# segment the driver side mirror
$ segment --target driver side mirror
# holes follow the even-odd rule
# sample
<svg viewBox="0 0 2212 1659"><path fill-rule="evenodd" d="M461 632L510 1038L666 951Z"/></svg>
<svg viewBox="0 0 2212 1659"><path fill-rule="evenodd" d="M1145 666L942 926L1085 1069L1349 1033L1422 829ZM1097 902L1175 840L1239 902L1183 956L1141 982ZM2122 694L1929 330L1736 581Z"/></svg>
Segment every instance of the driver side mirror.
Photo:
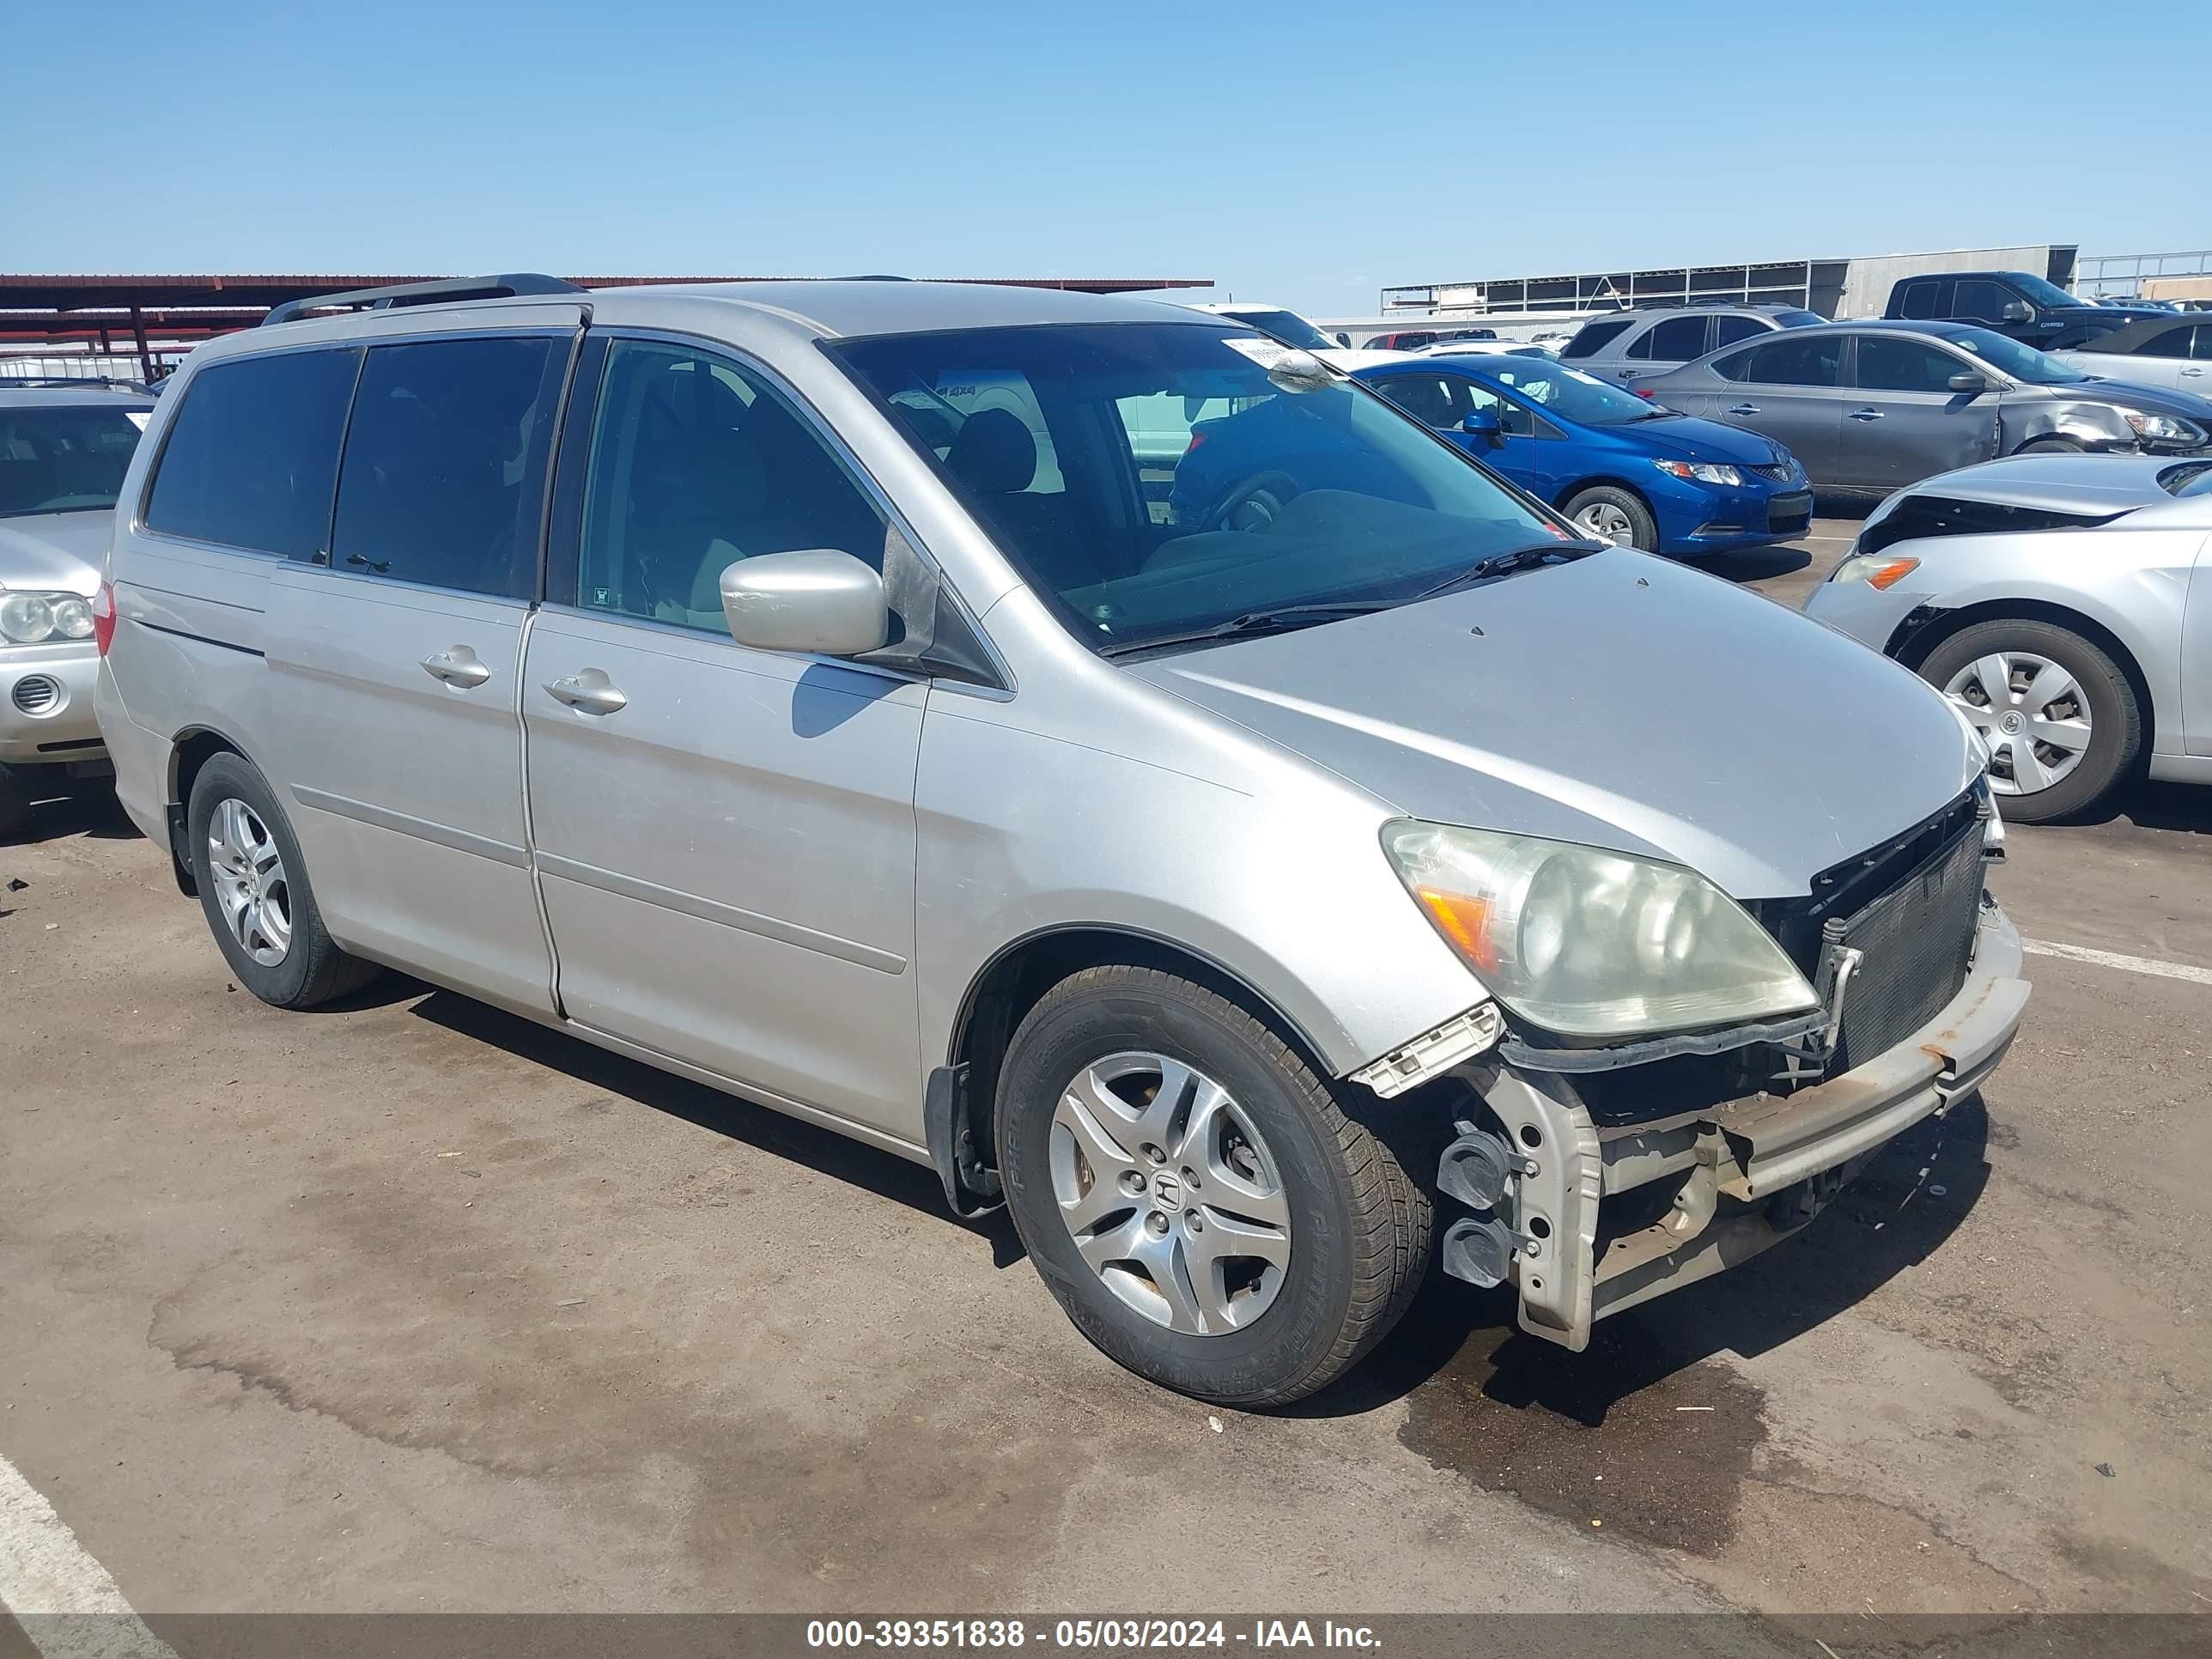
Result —
<svg viewBox="0 0 2212 1659"><path fill-rule="evenodd" d="M1349 349L1352 343L1349 336L1346 331L1338 331L1334 337L1340 347Z"/></svg>
<svg viewBox="0 0 2212 1659"><path fill-rule="evenodd" d="M1460 430L1469 435L1481 438L1495 442L1502 437L1502 427L1497 410L1492 408L1474 410L1466 415L1460 422Z"/></svg>
<svg viewBox="0 0 2212 1659"><path fill-rule="evenodd" d="M2000 320L2008 324L2024 323L2032 319L2034 313L2032 307L2024 300L2014 299L2004 301L2000 308Z"/></svg>
<svg viewBox="0 0 2212 1659"><path fill-rule="evenodd" d="M824 549L762 555L737 561L725 568L719 581L723 611L732 637L739 644L762 650L851 658L883 648L888 641L890 611L882 577L876 570L847 552Z"/></svg>
<svg viewBox="0 0 2212 1659"><path fill-rule="evenodd" d="M1985 392L1988 388L1988 382L1983 375L1971 371L1962 371L1950 376L1947 383L1949 391L1957 394L1973 395Z"/></svg>

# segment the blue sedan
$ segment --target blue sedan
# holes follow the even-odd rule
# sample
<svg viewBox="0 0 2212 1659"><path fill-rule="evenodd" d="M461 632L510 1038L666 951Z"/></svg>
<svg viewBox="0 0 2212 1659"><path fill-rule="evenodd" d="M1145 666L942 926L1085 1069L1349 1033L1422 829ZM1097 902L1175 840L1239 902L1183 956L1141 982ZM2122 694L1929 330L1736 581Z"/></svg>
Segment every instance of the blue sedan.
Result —
<svg viewBox="0 0 2212 1659"><path fill-rule="evenodd" d="M1590 535L1648 551L1688 555L1774 543L1802 535L1808 527L1814 500L1805 471L1786 448L1756 433L1674 413L1563 363L1504 356L1468 356L1369 365L1354 371L1357 377L1520 486L1554 506Z"/></svg>

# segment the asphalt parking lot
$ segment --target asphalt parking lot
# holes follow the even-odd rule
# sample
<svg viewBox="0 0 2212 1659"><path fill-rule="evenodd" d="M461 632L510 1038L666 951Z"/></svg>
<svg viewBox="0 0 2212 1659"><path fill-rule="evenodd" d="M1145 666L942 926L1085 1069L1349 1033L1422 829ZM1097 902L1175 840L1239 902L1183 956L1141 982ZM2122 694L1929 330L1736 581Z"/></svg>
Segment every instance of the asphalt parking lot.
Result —
<svg viewBox="0 0 2212 1659"><path fill-rule="evenodd" d="M0 867L0 1449L142 1611L773 1608L790 1610L1663 1608L1857 1611L2212 1610L2203 1494L2212 1484L2212 1238L2203 1224L2212 1179L2212 792L2141 787L2104 823L2013 831L1998 894L2039 953L2028 1025L1986 1096L1909 1133L1808 1231L1741 1270L1610 1322L1580 1358L1512 1334L1498 1301L1440 1280L1364 1370L1285 1415L1213 1412L1123 1375L1065 1325L1002 1220L952 1220L928 1172L410 981L392 979L337 1012L282 1015L236 990L161 854L97 800L50 805ZM1804 545L1735 556L1719 568L1793 604L1840 557L1850 525L1822 519ZM1842 708L1805 710L1808 756L1823 722Z"/></svg>

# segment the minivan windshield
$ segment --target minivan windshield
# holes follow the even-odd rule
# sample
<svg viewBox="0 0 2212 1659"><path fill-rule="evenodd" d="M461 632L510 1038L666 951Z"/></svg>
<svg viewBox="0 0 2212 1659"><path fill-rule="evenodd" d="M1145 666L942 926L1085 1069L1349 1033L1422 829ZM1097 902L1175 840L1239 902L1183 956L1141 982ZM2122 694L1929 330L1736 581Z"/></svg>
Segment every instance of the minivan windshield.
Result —
<svg viewBox="0 0 2212 1659"><path fill-rule="evenodd" d="M1993 331L1967 327L1942 336L1948 343L1984 360L2002 373L2027 385L2075 385L2091 378L2069 368L2054 357Z"/></svg>
<svg viewBox="0 0 2212 1659"><path fill-rule="evenodd" d="M79 511L105 511L113 508L147 415L143 411L85 404L0 408L0 518Z"/></svg>
<svg viewBox="0 0 2212 1659"><path fill-rule="evenodd" d="M1298 607L1296 626L1412 599L1485 560L1564 539L1565 531L1496 477L1370 392L1304 353L1217 325L1140 323L995 328L838 340L824 347L882 400L909 440L1071 630L1094 649L1117 653L1261 618Z"/></svg>

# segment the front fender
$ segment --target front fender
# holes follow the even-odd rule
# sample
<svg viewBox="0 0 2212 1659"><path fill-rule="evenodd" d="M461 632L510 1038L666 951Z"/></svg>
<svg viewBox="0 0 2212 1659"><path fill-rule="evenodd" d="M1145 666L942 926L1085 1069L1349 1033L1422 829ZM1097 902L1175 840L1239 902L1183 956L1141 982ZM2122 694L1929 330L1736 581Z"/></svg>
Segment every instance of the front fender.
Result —
<svg viewBox="0 0 2212 1659"><path fill-rule="evenodd" d="M1344 1076L1480 1002L1487 994L1419 914L1382 852L1378 830L1393 812L1375 799L1288 759L1255 758L1235 787L994 720L947 717L935 708L926 725L917 790L916 951L921 1068L945 1065L964 1003L981 975L1012 945L1074 927L1107 929L1175 946L1218 967L1282 1013L1333 1075Z"/></svg>
<svg viewBox="0 0 2212 1659"><path fill-rule="evenodd" d="M1915 608L1928 607L1949 615L1981 608L2021 614L2062 612L2085 618L2107 634L2124 651L2150 694L2154 729L2162 743L2182 728L2180 670L2183 608L2189 574L2187 567L2126 554L2154 554L2151 544L2166 538L2143 532L2106 539L2115 557L2093 560L2069 536L2052 558L2063 560L2063 568L2024 568L2020 550L2032 538L2002 538L2010 544L1958 562L1966 538L1945 543L1939 571L1924 565L1908 582ZM1918 552L1929 544L1897 544L1900 550Z"/></svg>

